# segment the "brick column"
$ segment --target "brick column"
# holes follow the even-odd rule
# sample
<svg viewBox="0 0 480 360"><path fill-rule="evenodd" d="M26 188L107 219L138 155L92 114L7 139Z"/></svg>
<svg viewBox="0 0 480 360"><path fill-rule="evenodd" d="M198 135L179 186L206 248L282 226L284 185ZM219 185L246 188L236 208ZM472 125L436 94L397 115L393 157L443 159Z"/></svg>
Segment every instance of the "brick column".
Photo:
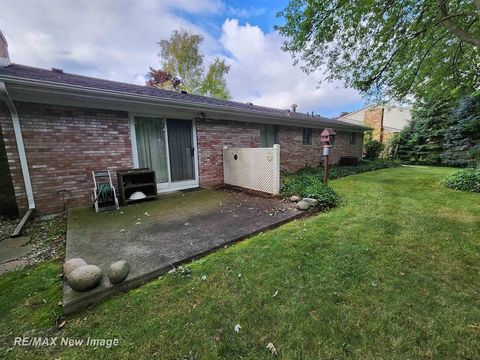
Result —
<svg viewBox="0 0 480 360"><path fill-rule="evenodd" d="M367 109L364 114L364 124L369 127L373 128L372 140L378 140L383 143L383 119L384 111L383 107L374 107L376 108Z"/></svg>

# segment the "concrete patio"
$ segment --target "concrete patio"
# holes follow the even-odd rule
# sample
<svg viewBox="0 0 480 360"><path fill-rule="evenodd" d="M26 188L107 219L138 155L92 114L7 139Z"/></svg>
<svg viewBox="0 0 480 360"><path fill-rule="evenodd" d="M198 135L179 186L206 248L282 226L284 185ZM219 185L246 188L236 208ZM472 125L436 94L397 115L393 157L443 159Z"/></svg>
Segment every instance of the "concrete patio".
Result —
<svg viewBox="0 0 480 360"><path fill-rule="evenodd" d="M63 307L65 313L71 313L111 295L116 292L130 289L159 276L177 265L212 251L218 248L289 221L301 215L301 211L295 209L293 204L279 200L252 196L244 193L222 190L206 190L202 190L159 196L158 200L136 204L111 212L97 214L90 207L69 210L67 237L66 260L77 257L83 258L87 263L99 266L104 274L111 263L120 260L126 260L130 265L130 272L126 280L119 284L111 285L106 275L98 287L86 292L75 292L65 283L64 288Z"/></svg>

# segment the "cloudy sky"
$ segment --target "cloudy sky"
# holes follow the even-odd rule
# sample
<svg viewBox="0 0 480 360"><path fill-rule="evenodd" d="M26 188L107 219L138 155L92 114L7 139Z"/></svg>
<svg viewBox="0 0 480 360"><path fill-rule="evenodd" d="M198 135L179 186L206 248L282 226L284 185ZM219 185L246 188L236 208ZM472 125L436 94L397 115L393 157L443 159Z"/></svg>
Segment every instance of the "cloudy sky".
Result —
<svg viewBox="0 0 480 360"><path fill-rule="evenodd" d="M204 36L203 52L207 63L217 56L224 57L232 67L226 81L234 100L288 109L292 103L298 104L298 110L329 116L336 116L342 111L350 111L360 108L363 104L362 97L353 90L344 88L341 83L318 83L323 78L321 73L306 75L297 67L293 66L291 56L281 50L282 39L272 28L283 20L276 18L276 13L287 5L287 0L274 1L260 0L84 0L0 0L0 28L9 42L9 51L12 62L45 68L61 68L68 72L120 81L144 84L149 66L159 67L157 41L168 37L172 30L182 27Z"/></svg>

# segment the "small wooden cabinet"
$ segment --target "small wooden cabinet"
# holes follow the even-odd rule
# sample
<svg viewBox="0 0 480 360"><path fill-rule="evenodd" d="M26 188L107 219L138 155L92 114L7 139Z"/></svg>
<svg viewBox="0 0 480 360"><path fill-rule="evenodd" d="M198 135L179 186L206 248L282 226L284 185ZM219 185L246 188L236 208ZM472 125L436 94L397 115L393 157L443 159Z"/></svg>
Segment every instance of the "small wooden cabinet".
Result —
<svg viewBox="0 0 480 360"><path fill-rule="evenodd" d="M158 198L157 197L157 189L155 171L145 168L138 168L140 169L121 170L117 171L118 191L119 199L121 205L127 205L135 202ZM135 200L129 200L130 196L136 191L140 191L146 195L145 199Z"/></svg>

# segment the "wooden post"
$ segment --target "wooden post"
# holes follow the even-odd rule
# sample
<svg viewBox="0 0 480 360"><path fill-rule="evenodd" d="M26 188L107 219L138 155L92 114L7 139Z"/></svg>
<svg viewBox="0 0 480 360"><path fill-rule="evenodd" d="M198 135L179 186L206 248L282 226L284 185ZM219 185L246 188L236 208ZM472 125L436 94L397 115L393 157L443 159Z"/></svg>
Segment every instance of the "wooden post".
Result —
<svg viewBox="0 0 480 360"><path fill-rule="evenodd" d="M328 142L323 146L324 165L324 183L327 184L328 182L329 175L328 172L328 163L331 147Z"/></svg>
<svg viewBox="0 0 480 360"><path fill-rule="evenodd" d="M328 182L328 162L329 156L327 155L325 156L324 157L324 183L327 184Z"/></svg>

